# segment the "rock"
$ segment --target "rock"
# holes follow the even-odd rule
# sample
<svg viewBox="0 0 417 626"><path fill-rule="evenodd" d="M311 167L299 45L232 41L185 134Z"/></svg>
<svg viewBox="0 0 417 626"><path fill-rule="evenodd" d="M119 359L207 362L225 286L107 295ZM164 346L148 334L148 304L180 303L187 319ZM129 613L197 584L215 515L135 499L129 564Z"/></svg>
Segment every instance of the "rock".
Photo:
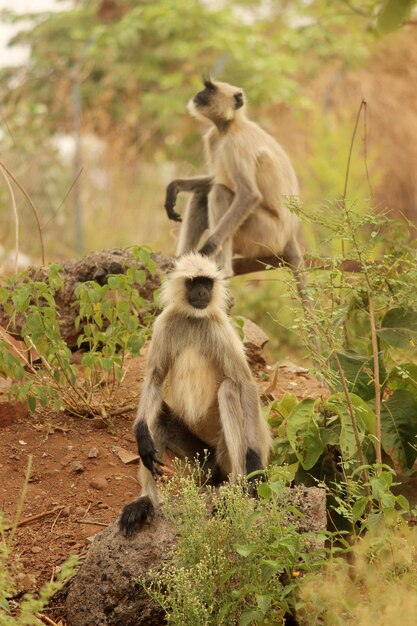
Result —
<svg viewBox="0 0 417 626"><path fill-rule="evenodd" d="M0 401L0 428L10 426L14 423L20 419L27 419L29 414L28 406L26 402L11 401Z"/></svg>
<svg viewBox="0 0 417 626"><path fill-rule="evenodd" d="M100 491L105 490L108 486L107 479L104 477L96 477L91 479L89 483L90 487L96 490Z"/></svg>
<svg viewBox="0 0 417 626"><path fill-rule="evenodd" d="M130 451L124 448L118 446L114 446L113 448L113 452L115 452L121 461L126 465L138 463L139 462L139 458L138 454L133 453Z"/></svg>
<svg viewBox="0 0 417 626"><path fill-rule="evenodd" d="M244 319L243 331L244 335L243 341L246 351L247 358L251 364L260 364L264 365L266 362L266 358L264 353L264 349L269 340L268 337L262 329L250 320L246 318L242 318Z"/></svg>
<svg viewBox="0 0 417 626"><path fill-rule="evenodd" d="M90 449L87 456L88 456L89 459L93 459L98 457L99 453L99 450L96 448L94 447Z"/></svg>
<svg viewBox="0 0 417 626"><path fill-rule="evenodd" d="M78 573L71 582L66 601L66 616L69 626L141 626L161 626L165 624L163 612L148 595L137 581L138 578L146 578L148 570L159 566L169 559L169 554L175 546L175 533L171 525L161 511L157 511L154 520L133 537L127 539L119 533L117 523L112 524L96 536ZM325 491L316 487L310 488L299 486L285 491L286 500L300 511L304 517L289 513L289 523L296 524L303 532L325 530L327 521ZM313 553L322 542L320 535L317 540L311 539L311 550Z"/></svg>
<svg viewBox="0 0 417 626"><path fill-rule="evenodd" d="M66 616L69 626L134 626L162 626L165 622L161 608L153 602L137 581L138 577L146 576L147 570L164 561L175 543L175 535L169 523L158 511L152 523L146 526L134 537L127 539L119 533L116 522L97 535L78 573L72 581L66 601Z"/></svg>
<svg viewBox="0 0 417 626"><path fill-rule="evenodd" d="M74 461L70 464L70 471L73 473L80 473L84 472L84 468L80 461L76 461L78 460Z"/></svg>

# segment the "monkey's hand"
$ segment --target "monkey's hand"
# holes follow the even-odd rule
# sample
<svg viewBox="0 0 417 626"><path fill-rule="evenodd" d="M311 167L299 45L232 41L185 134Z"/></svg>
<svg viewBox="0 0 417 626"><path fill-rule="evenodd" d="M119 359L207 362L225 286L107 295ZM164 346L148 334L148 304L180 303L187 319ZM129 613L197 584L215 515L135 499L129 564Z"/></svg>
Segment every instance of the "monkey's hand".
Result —
<svg viewBox="0 0 417 626"><path fill-rule="evenodd" d="M216 252L217 248L217 246L209 237L202 247L198 251L201 255L210 257L211 256Z"/></svg>
<svg viewBox="0 0 417 626"><path fill-rule="evenodd" d="M159 466L163 466L165 464L157 457L157 451L154 445L152 438L150 437L143 437L138 446L138 451L142 462L147 469L151 472L154 477L161 476L163 475L163 471L161 470Z"/></svg>
<svg viewBox="0 0 417 626"><path fill-rule="evenodd" d="M164 204L169 219L177 222L181 222L182 220L181 216L174 210L175 205L178 191L177 190L176 181L172 181L167 187L166 191L165 206Z"/></svg>

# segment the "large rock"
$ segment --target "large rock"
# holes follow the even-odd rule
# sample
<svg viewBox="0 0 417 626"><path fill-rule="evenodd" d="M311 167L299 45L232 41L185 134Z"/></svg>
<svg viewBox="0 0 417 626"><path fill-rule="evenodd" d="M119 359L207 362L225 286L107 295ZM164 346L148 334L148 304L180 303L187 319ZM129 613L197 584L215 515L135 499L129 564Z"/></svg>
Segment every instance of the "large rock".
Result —
<svg viewBox="0 0 417 626"><path fill-rule="evenodd" d="M134 537L126 539L118 531L117 524L111 525L96 537L79 572L72 581L66 600L68 626L161 626L165 623L162 611L150 598L137 581L138 577L146 577L147 571L159 565L168 559L170 552L175 545L175 534L171 526L159 511L153 521ZM325 490L314 487L310 488L299 486L285 491L286 502L294 506L303 514L303 518L290 514L289 523L297 525L302 532L322 530L326 529L326 513ZM311 540L311 550L315 551L323 541L319 538L317 542Z"/></svg>
<svg viewBox="0 0 417 626"><path fill-rule="evenodd" d="M155 604L137 581L138 577L146 576L146 572L151 568L161 563L169 557L169 553L175 543L175 534L168 522L159 511L151 524L147 525L134 537L127 539L119 533L117 523L112 524L96 537L80 570L71 583L66 602L67 620L70 626L161 626L165 623L163 613L159 606Z"/></svg>

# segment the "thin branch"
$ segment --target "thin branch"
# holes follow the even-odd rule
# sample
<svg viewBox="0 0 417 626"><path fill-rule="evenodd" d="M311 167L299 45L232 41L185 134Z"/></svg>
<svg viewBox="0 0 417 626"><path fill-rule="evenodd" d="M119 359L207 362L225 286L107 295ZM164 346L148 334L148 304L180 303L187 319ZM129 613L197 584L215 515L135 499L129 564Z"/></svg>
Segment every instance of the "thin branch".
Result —
<svg viewBox="0 0 417 626"><path fill-rule="evenodd" d="M364 164L366 175L368 185L372 198L374 198L374 195L368 168L367 155L367 105L366 101L363 101L364 107L364 114L363 118L364 122L364 127L363 150Z"/></svg>
<svg viewBox="0 0 417 626"><path fill-rule="evenodd" d="M64 507L64 505L60 505L51 510L45 511L41 513L21 519L18 523L11 524L5 527L5 530L11 530L14 528L20 527L28 524L32 522L61 511Z"/></svg>
<svg viewBox="0 0 417 626"><path fill-rule="evenodd" d="M78 173L77 175L72 182L61 202L57 208L54 213L42 226L42 230L52 222L56 217L59 211L65 202L81 175L83 171L83 168L81 168Z"/></svg>
<svg viewBox="0 0 417 626"><path fill-rule="evenodd" d="M378 341L376 332L375 315L372 296L370 291L368 291L369 309L373 358L374 381L375 389L375 405L376 427L376 461L380 466L382 463L381 434L381 388L380 381L379 358Z"/></svg>
<svg viewBox="0 0 417 626"><path fill-rule="evenodd" d="M334 355L335 360L340 377L343 390L347 403L352 425L354 432L355 440L361 464L363 466L362 473L367 495L370 495L369 482L369 476L366 467L367 463L361 446L359 430L349 392L345 375L336 351Z"/></svg>
<svg viewBox="0 0 417 626"><path fill-rule="evenodd" d="M15 274L18 270L19 243L19 219L17 207L14 192L9 179L3 167L1 165L0 170L5 180L8 187L11 198L14 218L15 224Z"/></svg>
<svg viewBox="0 0 417 626"><path fill-rule="evenodd" d="M43 238L41 225L38 212L32 200L21 184L17 180L12 173L2 161L0 161L0 166L5 170L8 175L19 188L29 203L33 211L37 225L39 236L41 251L42 265L45 265L45 254Z"/></svg>

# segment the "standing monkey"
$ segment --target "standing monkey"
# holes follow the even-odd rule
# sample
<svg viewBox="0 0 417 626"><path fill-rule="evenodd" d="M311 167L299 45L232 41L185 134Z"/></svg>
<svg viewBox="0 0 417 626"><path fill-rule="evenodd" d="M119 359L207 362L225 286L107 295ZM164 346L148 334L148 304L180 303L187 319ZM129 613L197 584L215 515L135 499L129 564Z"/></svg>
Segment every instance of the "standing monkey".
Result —
<svg viewBox="0 0 417 626"><path fill-rule="evenodd" d="M300 227L299 218L288 208L287 203L300 194L296 174L284 149L266 132L258 125L247 118L245 111L245 98L242 90L227 83L205 80L203 89L190 101L188 108L191 114L200 119L209 120L212 124L204 139L209 176L173 180L168 186L165 205L170 220L181 221L181 217L174 210L177 195L181 190L193 193L182 224L176 255L197 249L204 231L208 228L209 235L199 251L205 255L214 257L227 276L232 276L232 257L234 252L249 257L260 257L268 255L282 256L293 270L300 293L303 298L302 255L298 239Z"/></svg>
<svg viewBox="0 0 417 626"><path fill-rule="evenodd" d="M163 289L164 310L156 320L148 355L147 374L142 391L134 427L141 464L139 472L142 496L124 507L119 523L121 532L129 537L146 521L150 519L160 500L155 478L160 474L161 458L166 448L183 457L193 458L199 456L205 472L209 473L213 482L219 482L230 474L234 478L266 467L271 444L270 430L260 412L256 387L246 360L243 346L231 321L226 312L228 299L220 272L211 260L198 254L188 254L178 260Z"/></svg>

